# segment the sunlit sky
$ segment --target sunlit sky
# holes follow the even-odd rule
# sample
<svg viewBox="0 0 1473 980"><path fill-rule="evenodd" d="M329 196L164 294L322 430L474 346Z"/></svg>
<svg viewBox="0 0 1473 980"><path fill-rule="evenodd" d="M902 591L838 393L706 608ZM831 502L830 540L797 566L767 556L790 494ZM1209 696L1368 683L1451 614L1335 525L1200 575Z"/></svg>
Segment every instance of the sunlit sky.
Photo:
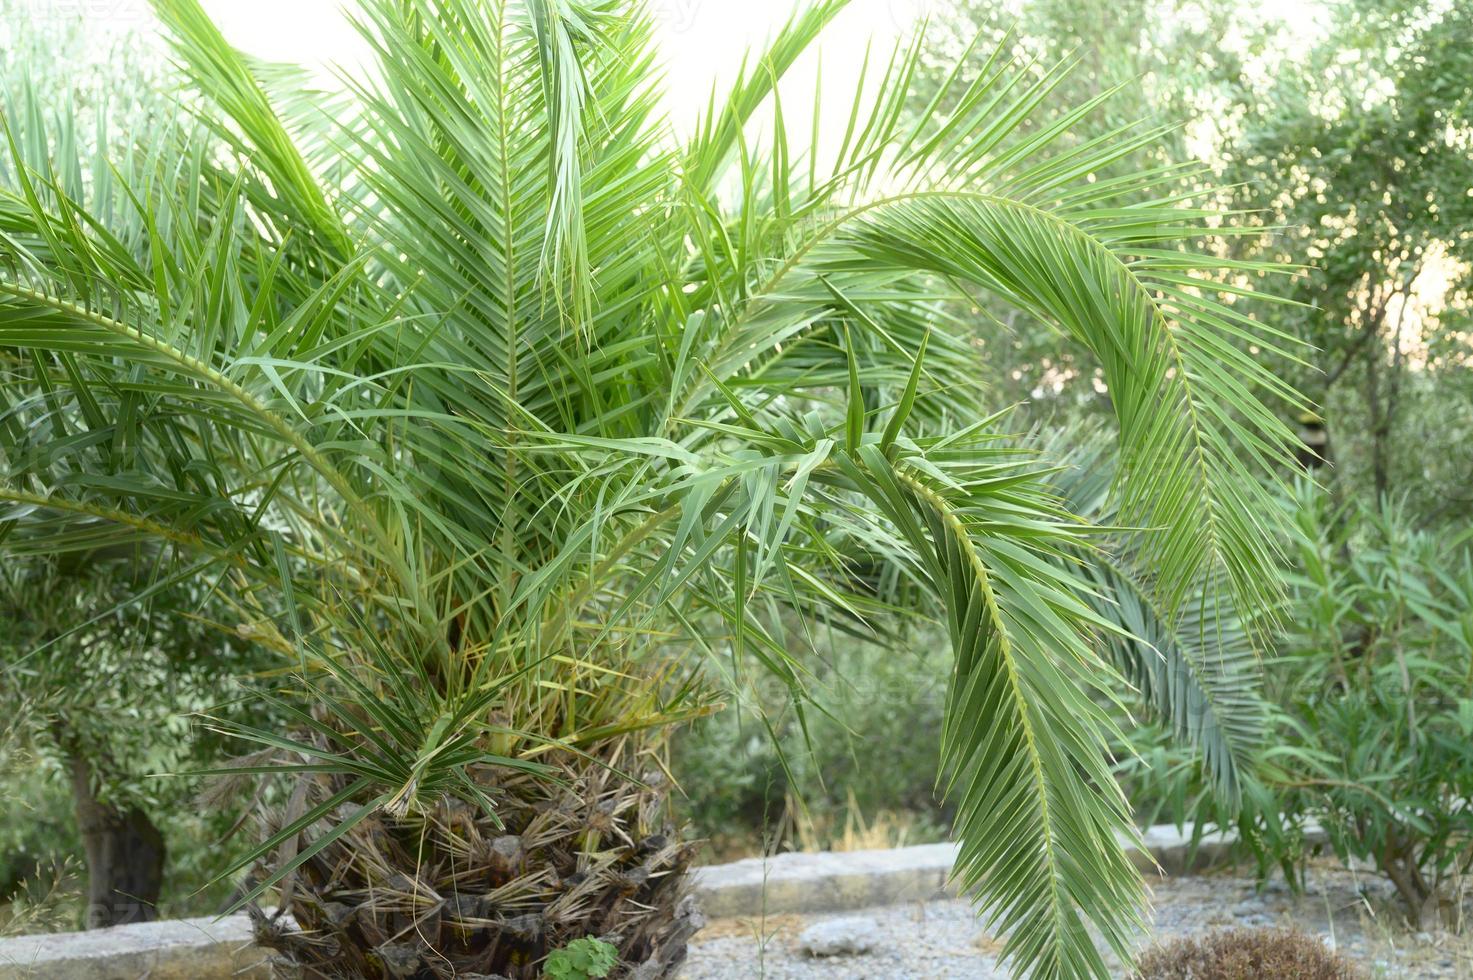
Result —
<svg viewBox="0 0 1473 980"><path fill-rule="evenodd" d="M733 77L746 50L759 46L800 7L798 0L649 0L658 28L658 38L666 81L666 108L677 127L690 126L707 104L713 82ZM300 63L351 60L361 41L340 15L344 0L204 0L205 7L215 15L225 34L239 46L260 56ZM865 45L871 42L887 50L898 36L908 35L935 0L853 0L849 8L827 29L817 54L798 66L784 86L784 92L805 93L791 98L793 127L807 127L806 111L821 60L826 99L831 96L846 106L856 83ZM285 23L295 23L289 31L281 28Z"/></svg>
<svg viewBox="0 0 1473 980"><path fill-rule="evenodd" d="M732 77L746 49L762 44L801 4L796 0L649 0L658 24L661 53L667 80L666 108L677 129L687 129L706 104L713 82ZM924 15L949 8L949 0L855 0L827 30L817 52L802 60L784 83L785 109L794 132L806 132L818 64L822 63L823 103L836 107L823 118L823 129L841 129L867 43L887 52L898 36L908 35ZM258 57L316 66L326 72L332 64L351 68L361 52L361 40L341 15L345 0L202 0L229 40ZM147 0L30 0L37 12L63 16L83 15L91 28L103 33L131 28L149 34L156 28ZM1290 35L1309 39L1317 32L1319 0L1245 0L1241 7L1285 20L1292 28ZM1008 7L1018 0L998 0Z"/></svg>
<svg viewBox="0 0 1473 980"><path fill-rule="evenodd" d="M666 80L665 108L677 130L689 131L706 105L713 85L730 81L747 49L758 47L803 5L800 0L647 0L657 23L661 60ZM792 69L783 83L784 114L795 142L809 131L814 88L821 63L822 101L819 153L823 157L839 144L867 44L885 55L898 38L908 37L924 16L952 9L958 0L851 0L850 6L827 29L819 45ZM231 42L254 56L315 67L327 82L335 66L353 73L363 50L363 42L341 14L346 0L201 0ZM157 25L147 0L21 0L37 18L81 18L99 59L105 60L109 37L128 31L156 37ZM1288 46L1277 55L1293 57L1323 35L1326 25L1324 0L1242 0L1236 11L1245 18L1285 25L1278 37ZM991 0L1014 10L1024 0ZM1441 293L1429 305L1440 306ZM1206 145L1197 154L1206 158Z"/></svg>

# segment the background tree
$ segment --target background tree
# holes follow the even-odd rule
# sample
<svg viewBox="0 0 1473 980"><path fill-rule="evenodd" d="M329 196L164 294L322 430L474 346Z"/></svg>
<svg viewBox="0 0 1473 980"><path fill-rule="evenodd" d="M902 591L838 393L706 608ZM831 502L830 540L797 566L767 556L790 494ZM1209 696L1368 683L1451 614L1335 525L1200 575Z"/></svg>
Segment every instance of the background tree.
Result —
<svg viewBox="0 0 1473 980"><path fill-rule="evenodd" d="M264 663L248 659L249 646L210 623L207 590L176 587L137 602L151 584L145 555L135 563L86 551L57 561L11 562L0 575L0 615L8 626L0 646L0 667L5 677L0 706L5 718L8 780L22 775L12 765L25 766L24 789L7 799L6 822L15 827L36 819L30 812L48 781L66 787L74 812L75 836L86 859L87 882L82 921L88 929L156 918L169 876L176 895L209 881L197 848L226 831L228 820L199 823L191 817L200 780L179 776L220 758L225 742L197 726L195 715L210 712L242 720L260 714L258 703L241 700L233 679ZM171 838L197 850L178 869L167 864ZM34 854L11 874L22 874L56 855Z"/></svg>
<svg viewBox="0 0 1473 980"><path fill-rule="evenodd" d="M0 710L4 716L5 826L0 897L11 898L74 854L85 857L87 883L79 914L65 888L52 895L59 925L97 927L154 918L164 908L207 908L225 895L219 886L186 898L209 882L230 819L201 817L194 800L201 781L176 775L219 759L225 742L196 723L195 714L215 709L238 720L262 714L259 703L242 701L235 682L268 663L240 638L210 622L220 613L207 581L161 582L159 549L88 549L99 528L80 526L59 556L7 541L9 559L0 575ZM45 17L23 0L5 0L0 5L0 105L12 150L0 165L8 177L17 158L70 164L58 178L68 194L100 212L108 206L93 193L110 185L82 161L133 160L136 132L165 132L181 115L172 95L161 87L163 59L138 34L126 31L106 45L80 14ZM25 446L39 458L64 450L54 442L58 430L42 415L34 431L11 430L12 450ZM129 448L125 441L92 451L93 478L107 479L132 471ZM8 362L0 362L7 407L30 396ZM30 505L18 502L3 512L8 528Z"/></svg>
<svg viewBox="0 0 1473 980"><path fill-rule="evenodd" d="M1318 349L1304 364L1283 363L1279 369L1323 405L1339 477L1347 493L1410 494L1417 512L1442 518L1468 513L1470 469L1462 446L1473 418L1468 339L1473 283L1473 51L1465 40L1473 30L1473 5L1464 0L1427 4L1382 0L1345 0L1329 4L1331 30L1306 59L1283 63L1268 87L1243 92L1241 135L1223 146L1225 179L1235 188L1234 205L1262 212L1257 220L1276 229L1257 241L1241 240L1253 254L1285 258L1305 266L1290 295L1304 305L1263 314Z"/></svg>
<svg viewBox="0 0 1473 980"><path fill-rule="evenodd" d="M1116 141L1121 133L1147 127L1154 136L1096 161L1098 167L1083 177L1126 204L1154 195L1199 193L1210 181L1201 151L1216 145L1218 117L1233 118L1248 65L1274 45L1272 17L1252 8L1197 0L1128 0L1124 4L1097 0L1018 0L1012 3L974 3L964 0L938 11L909 112L922 117L946 102L945 83L954 70L964 78L999 69L990 54L1000 44L1006 70L1039 85L1037 104L1019 125L1026 130L1066 121L1071 145ZM1025 403L1024 415L1038 425L1109 416L1108 388L1090 353L1046 323L988 297L979 296L955 313L974 324L990 387L999 401Z"/></svg>

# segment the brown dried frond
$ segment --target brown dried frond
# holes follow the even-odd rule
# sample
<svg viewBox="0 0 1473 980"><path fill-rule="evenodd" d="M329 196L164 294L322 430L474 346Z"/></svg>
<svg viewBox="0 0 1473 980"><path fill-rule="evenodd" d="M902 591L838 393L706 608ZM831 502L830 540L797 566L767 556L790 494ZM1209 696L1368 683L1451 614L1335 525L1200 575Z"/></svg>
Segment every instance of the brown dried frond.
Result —
<svg viewBox="0 0 1473 980"><path fill-rule="evenodd" d="M230 812L238 807L241 795L250 794L253 803L263 783L259 778L249 773L221 773L207 778L196 796L196 802L202 810L213 812ZM225 760L221 768L245 768L271 765L282 753L278 748L269 748Z"/></svg>
<svg viewBox="0 0 1473 980"><path fill-rule="evenodd" d="M670 976L684 957L686 940L701 922L686 894L685 871L695 850L668 823L663 779L652 786L620 774L620 763L634 762L617 743L599 747L598 757L613 770L570 754L555 761L562 771L556 781L508 771L480 773L500 821L462 801L444 799L421 811L397 815L381 810L317 853L298 870L284 895L297 928L259 920L258 941L281 954L280 972L288 976L377 980L404 977L428 980L479 975L535 980L548 953L576 938L596 935L616 945L627 975L649 980ZM301 847L331 826L325 822L302 840ZM339 787L311 787L313 797Z"/></svg>
<svg viewBox="0 0 1473 980"><path fill-rule="evenodd" d="M1215 932L1203 937L1185 937L1154 946L1141 957L1134 980L1300 980L1358 980L1364 975L1347 960L1330 950L1317 938L1293 929L1234 929Z"/></svg>

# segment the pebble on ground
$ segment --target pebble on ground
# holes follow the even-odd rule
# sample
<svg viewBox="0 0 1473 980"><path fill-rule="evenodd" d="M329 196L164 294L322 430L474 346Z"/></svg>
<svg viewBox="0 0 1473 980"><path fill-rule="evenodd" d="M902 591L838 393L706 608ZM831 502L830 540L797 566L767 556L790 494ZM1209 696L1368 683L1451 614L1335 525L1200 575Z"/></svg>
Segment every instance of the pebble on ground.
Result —
<svg viewBox="0 0 1473 980"><path fill-rule="evenodd" d="M824 915L779 915L758 919L716 919L693 939L684 979L703 980L1007 980L1009 973L997 964L1002 943L986 932L966 902L951 900L891 906ZM1317 935L1365 969L1369 977L1438 980L1473 977L1473 936L1436 932L1410 932L1397 923L1394 897L1381 879L1327 865L1311 867L1306 893L1296 896L1277 878L1259 889L1253 878L1230 872L1153 880L1152 931L1140 943L1231 927L1291 925ZM1116 976L1124 971L1111 959ZM844 946L868 952L842 952ZM820 947L831 951L814 956Z"/></svg>

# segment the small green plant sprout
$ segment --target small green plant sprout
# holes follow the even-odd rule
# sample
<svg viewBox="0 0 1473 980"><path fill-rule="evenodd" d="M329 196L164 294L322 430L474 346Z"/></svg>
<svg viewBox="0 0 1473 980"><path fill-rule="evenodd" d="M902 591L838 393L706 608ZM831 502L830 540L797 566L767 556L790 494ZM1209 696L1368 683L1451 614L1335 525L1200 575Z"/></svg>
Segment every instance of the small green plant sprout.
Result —
<svg viewBox="0 0 1473 980"><path fill-rule="evenodd" d="M572 941L549 955L544 967L545 977L555 980L582 980L607 977L617 964L617 950L612 944L595 937L583 937Z"/></svg>

